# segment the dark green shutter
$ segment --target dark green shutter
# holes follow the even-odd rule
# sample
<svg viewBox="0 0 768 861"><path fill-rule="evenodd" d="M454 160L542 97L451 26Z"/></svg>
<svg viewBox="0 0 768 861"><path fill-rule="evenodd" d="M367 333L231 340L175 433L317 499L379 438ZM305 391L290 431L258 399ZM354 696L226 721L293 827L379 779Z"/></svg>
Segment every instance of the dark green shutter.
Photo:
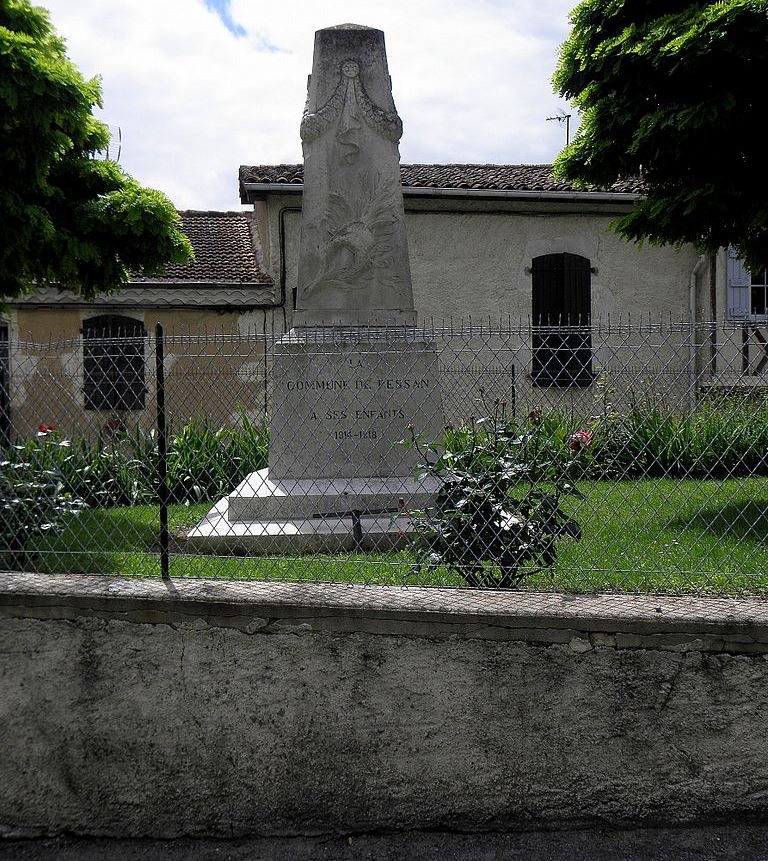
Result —
<svg viewBox="0 0 768 861"><path fill-rule="evenodd" d="M591 322L591 265L589 259L569 253L541 255L532 261L532 306L533 338L532 379L537 386L587 386L593 382L591 333L589 329Z"/></svg>

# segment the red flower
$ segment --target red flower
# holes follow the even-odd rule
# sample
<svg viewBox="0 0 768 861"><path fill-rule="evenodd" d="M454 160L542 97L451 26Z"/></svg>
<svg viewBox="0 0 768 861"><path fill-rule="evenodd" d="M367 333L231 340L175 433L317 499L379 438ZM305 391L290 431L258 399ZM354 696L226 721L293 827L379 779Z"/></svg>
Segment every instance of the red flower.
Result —
<svg viewBox="0 0 768 861"><path fill-rule="evenodd" d="M119 418L113 418L106 421L103 426L103 430L113 433L125 433L127 429L124 423Z"/></svg>
<svg viewBox="0 0 768 861"><path fill-rule="evenodd" d="M570 449L577 452L590 445L592 441L592 435L589 431L580 430L571 435L570 440Z"/></svg>
<svg viewBox="0 0 768 861"><path fill-rule="evenodd" d="M51 432L57 430L57 426L53 425L49 425L41 424L38 428L38 433L46 433Z"/></svg>

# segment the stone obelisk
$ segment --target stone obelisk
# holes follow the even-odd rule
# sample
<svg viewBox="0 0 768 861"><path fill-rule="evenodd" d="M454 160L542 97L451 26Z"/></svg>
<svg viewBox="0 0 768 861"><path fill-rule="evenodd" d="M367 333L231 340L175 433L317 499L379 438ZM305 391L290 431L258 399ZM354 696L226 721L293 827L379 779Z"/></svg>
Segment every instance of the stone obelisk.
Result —
<svg viewBox="0 0 768 861"><path fill-rule="evenodd" d="M308 96L300 128L304 160L304 184L295 325L413 325L415 321L400 175L398 145L403 127L394 105L382 31L354 25L341 25L316 32L313 65L308 84Z"/></svg>
<svg viewBox="0 0 768 861"><path fill-rule="evenodd" d="M419 454L397 443L415 432L430 441L440 438L443 428L438 358L432 344L416 329L400 176L398 143L403 127L394 107L382 31L345 24L316 32L313 66L301 128L305 165L297 297L292 329L273 346L269 468L251 474L188 535L196 544L257 553L283 553L403 547L411 522L406 511L428 505L437 488L435 482L414 477Z"/></svg>

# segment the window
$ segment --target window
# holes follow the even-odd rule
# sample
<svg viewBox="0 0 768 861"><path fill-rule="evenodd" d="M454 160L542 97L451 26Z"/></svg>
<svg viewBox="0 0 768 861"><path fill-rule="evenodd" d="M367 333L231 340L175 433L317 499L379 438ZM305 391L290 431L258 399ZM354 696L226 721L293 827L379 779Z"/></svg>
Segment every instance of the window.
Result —
<svg viewBox="0 0 768 861"><path fill-rule="evenodd" d="M591 265L589 259L571 253L556 253L533 258L531 269L532 279L533 354L532 363L532 379L536 386L590 386L594 378L592 371L591 316Z"/></svg>
<svg viewBox="0 0 768 861"><path fill-rule="evenodd" d="M754 316L766 316L768 313L768 269L763 269L756 273L751 273L750 284L751 314Z"/></svg>
<svg viewBox="0 0 768 861"><path fill-rule="evenodd" d="M764 269L752 274L744 264L743 260L738 256L733 248L729 248L727 252L727 319L762 320L768 319L768 272Z"/></svg>
<svg viewBox="0 0 768 861"><path fill-rule="evenodd" d="M145 339L146 332L142 323L132 318L109 315L102 315L83 321L84 407L91 410L140 410L144 408L146 391L144 373Z"/></svg>

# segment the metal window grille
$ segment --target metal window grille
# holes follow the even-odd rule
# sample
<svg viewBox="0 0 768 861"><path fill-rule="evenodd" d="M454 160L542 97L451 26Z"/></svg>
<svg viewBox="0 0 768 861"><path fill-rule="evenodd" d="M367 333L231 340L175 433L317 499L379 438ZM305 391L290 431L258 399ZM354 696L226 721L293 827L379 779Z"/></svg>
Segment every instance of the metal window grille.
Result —
<svg viewBox="0 0 768 861"><path fill-rule="evenodd" d="M532 378L535 385L561 387L588 386L593 382L591 332L591 263L586 257L568 253L556 253L533 258L531 270L532 286L532 316L535 326L532 333Z"/></svg>
<svg viewBox="0 0 768 861"><path fill-rule="evenodd" d="M111 315L101 315L85 321L83 327L83 391L85 408L91 410L143 410L145 403L144 341L146 333L142 323L131 318Z"/></svg>

